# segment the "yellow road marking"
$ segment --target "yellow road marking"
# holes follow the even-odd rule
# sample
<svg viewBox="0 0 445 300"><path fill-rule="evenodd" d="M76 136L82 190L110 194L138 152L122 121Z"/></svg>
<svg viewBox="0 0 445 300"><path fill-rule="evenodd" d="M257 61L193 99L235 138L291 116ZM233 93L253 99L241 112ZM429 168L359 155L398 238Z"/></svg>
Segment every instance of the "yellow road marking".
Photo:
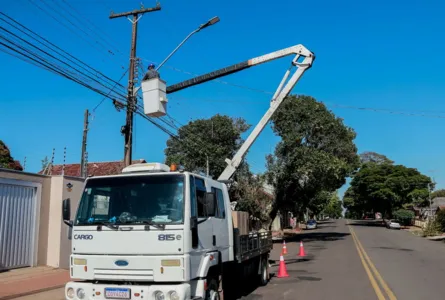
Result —
<svg viewBox="0 0 445 300"><path fill-rule="evenodd" d="M372 286L373 287L378 299L381 300L386 300L380 288L375 279L366 262L363 255L361 250L358 244L357 239L354 234L351 228L348 226L351 232L351 235L353 239L355 245L360 258L363 266L367 274Z"/></svg>
<svg viewBox="0 0 445 300"><path fill-rule="evenodd" d="M388 296L390 300L397 300L397 298L389 287L384 280L374 265L364 249L356 234L351 227L350 230L363 254L366 260L374 274L380 284Z"/></svg>

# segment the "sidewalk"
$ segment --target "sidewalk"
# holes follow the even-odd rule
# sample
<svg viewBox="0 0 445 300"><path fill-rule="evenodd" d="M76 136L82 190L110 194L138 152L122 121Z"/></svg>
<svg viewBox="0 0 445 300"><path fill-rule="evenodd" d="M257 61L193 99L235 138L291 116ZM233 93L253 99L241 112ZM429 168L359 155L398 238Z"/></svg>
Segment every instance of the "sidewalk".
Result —
<svg viewBox="0 0 445 300"><path fill-rule="evenodd" d="M70 279L69 272L68 270L56 269L44 266L44 267L27 268L11 270L6 272L0 273L0 299L2 300L11 299L56 288L63 287Z"/></svg>

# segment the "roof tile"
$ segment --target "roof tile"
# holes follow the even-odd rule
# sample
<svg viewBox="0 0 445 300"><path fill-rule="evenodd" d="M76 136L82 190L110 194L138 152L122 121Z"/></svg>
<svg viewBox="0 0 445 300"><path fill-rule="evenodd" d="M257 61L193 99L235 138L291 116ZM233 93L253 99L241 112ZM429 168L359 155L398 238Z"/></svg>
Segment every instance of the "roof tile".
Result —
<svg viewBox="0 0 445 300"><path fill-rule="evenodd" d="M91 162L87 164L87 170L88 176L98 176L115 175L120 174L125 166L123 161L116 161L112 162ZM80 177L80 164L65 164L64 175L67 176ZM51 175L62 175L63 165L54 165L52 169ZM132 164L141 163L146 163L145 159L136 160L132 161ZM41 174L43 173L43 169L37 173Z"/></svg>

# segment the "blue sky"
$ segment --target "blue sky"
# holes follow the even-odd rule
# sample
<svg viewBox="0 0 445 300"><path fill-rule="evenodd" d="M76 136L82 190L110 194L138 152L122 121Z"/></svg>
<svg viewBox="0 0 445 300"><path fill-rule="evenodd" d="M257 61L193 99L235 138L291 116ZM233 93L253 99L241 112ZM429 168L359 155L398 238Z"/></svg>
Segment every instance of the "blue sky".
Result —
<svg viewBox="0 0 445 300"><path fill-rule="evenodd" d="M160 62L194 28L217 14L221 19L220 23L199 33L189 40L161 71L161 76L171 84L189 78L188 72L200 74L300 43L315 53L318 59L294 89L294 93L310 95L323 102L358 133L356 143L360 151L375 151L386 155L398 163L417 168L422 172L435 178L440 188L445 185L445 141L442 137L445 125L444 41L441 37L445 26L441 19L445 6L437 1L315 1L301 3L294 1L188 1L161 1L162 11L144 15L139 23L138 54L147 66L148 61ZM36 172L40 169L42 159L56 149L55 163L63 163L63 148L67 146L67 163L76 163L80 160L83 114L85 109L92 109L101 101L102 97L79 85L0 52L0 82L2 82L0 136L10 148L15 159L22 161L27 156L26 171ZM125 18L109 20L110 9L119 12L139 8L141 0L109 1L65 0L99 28L107 39L121 52L111 55L104 49L92 46L51 18L31 3L37 0L1 1L1 10L67 51L117 80L128 65L131 25ZM244 118L254 126L267 109L270 95L219 83L207 83L170 95L169 113L182 124L192 119L209 117L216 113ZM89 161L108 161L121 160L123 156L123 138L119 132L125 118L124 112L117 112L108 100L95 111L91 124L88 145ZM274 91L289 63L289 58L273 62L226 77L224 81L267 91ZM134 159L143 158L149 161L163 161L167 135L144 120L136 117ZM248 159L254 171L264 171L264 156L272 151L278 138L267 128L252 147ZM56 10L67 7L63 1L44 0ZM83 29L87 23L81 18L81 23L62 13L64 17ZM155 6L155 1L143 0L145 7ZM391 113L360 108L383 109Z"/></svg>

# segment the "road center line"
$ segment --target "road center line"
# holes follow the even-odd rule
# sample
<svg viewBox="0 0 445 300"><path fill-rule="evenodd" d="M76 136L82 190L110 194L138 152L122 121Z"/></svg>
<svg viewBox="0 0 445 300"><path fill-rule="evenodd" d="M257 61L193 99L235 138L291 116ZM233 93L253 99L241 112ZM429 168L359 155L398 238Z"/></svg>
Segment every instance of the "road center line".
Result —
<svg viewBox="0 0 445 300"><path fill-rule="evenodd" d="M361 251L366 261L369 266L380 284L388 296L390 300L397 300L397 298L382 277L375 266L372 262L358 238L357 235L353 229L349 226L348 226L353 237L359 250Z"/></svg>
<svg viewBox="0 0 445 300"><path fill-rule="evenodd" d="M349 226L348 226L351 233L351 235L355 245L360 258L363 266L367 274L371 284L379 300L386 300L382 292L373 275L364 258L364 256L358 244L357 239L354 234L351 227Z"/></svg>

